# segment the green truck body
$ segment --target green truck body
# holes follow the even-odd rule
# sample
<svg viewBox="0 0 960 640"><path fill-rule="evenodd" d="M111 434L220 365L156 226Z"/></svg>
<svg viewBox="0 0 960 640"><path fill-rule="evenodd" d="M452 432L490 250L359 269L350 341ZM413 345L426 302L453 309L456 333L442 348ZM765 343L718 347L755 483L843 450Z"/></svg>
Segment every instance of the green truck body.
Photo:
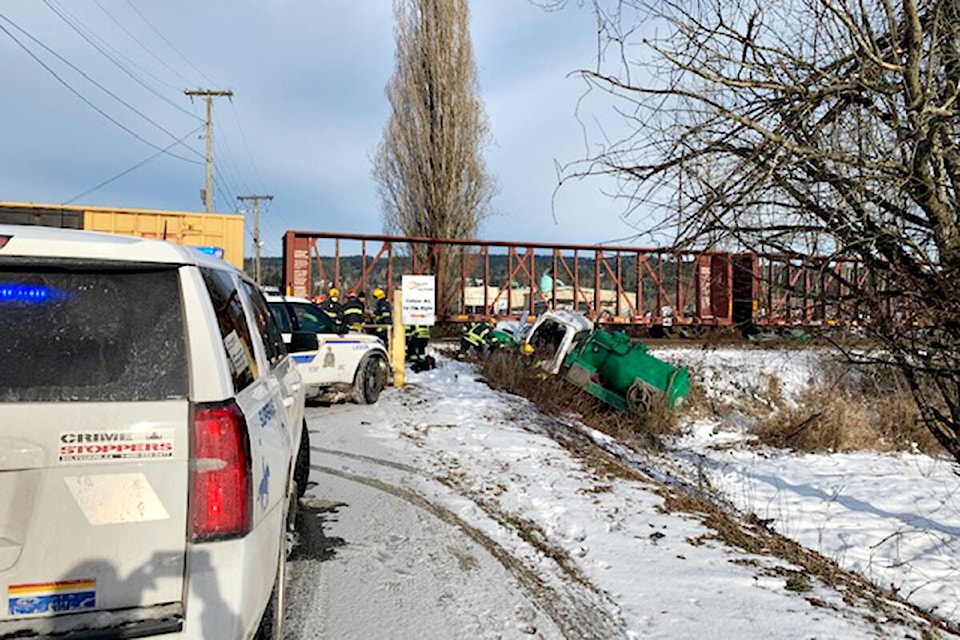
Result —
<svg viewBox="0 0 960 640"><path fill-rule="evenodd" d="M597 330L567 356L564 365L567 370L566 378L592 395L618 408L636 413L643 413L662 397L669 409L678 406L689 392L689 375L685 368L675 367L649 354L646 345L620 332L608 332Z"/></svg>
<svg viewBox="0 0 960 640"><path fill-rule="evenodd" d="M542 314L530 329L524 333L524 343L552 354L551 360L542 361L542 366L551 373L566 375L566 379L603 401L620 409L640 414L661 403L668 408L678 407L690 391L688 370L662 361L649 353L646 345L621 332L609 332L597 328L581 314L559 311Z"/></svg>

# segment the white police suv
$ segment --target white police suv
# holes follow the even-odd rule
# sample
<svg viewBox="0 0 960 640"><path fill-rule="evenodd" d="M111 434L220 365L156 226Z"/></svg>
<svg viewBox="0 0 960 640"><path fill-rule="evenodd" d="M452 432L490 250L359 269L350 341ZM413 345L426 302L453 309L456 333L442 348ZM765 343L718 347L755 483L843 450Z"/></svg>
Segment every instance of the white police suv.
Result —
<svg viewBox="0 0 960 640"><path fill-rule="evenodd" d="M176 244L82 231L0 225L0 599L0 638L162 638L223 639L280 637L288 520L307 479L309 451L303 414L304 388L262 294L251 280L227 263Z"/></svg>
<svg viewBox="0 0 960 640"><path fill-rule="evenodd" d="M279 326L288 349L299 366L308 397L329 397L338 394L347 396L361 404L374 404L388 381L388 355L383 342L375 336L355 331L339 334L331 321L317 305L304 298L286 296L268 295L267 300Z"/></svg>

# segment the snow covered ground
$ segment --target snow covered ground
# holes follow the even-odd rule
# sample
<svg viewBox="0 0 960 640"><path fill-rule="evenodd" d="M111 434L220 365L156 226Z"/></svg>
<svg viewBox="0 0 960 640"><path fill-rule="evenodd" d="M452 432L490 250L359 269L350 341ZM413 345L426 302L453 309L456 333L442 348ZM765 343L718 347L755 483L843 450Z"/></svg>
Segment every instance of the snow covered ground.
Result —
<svg viewBox="0 0 960 640"><path fill-rule="evenodd" d="M415 621L392 620L391 637L429 638L470 637L689 638L861 638L951 637L896 603L877 601L846 586L832 587L783 560L764 554L751 554L724 544L698 516L674 508L660 478L705 482L743 512L771 519L774 529L886 587L893 584L901 596L953 623L960 622L957 594L960 583L957 555L960 513L954 464L915 455L795 455L738 446L743 434L712 418L692 421L661 458L629 452L606 436L574 422L547 417L525 400L490 390L472 365L442 359L438 370L408 376L408 388L387 391L376 406L338 409L337 420L350 422L349 428L326 431L319 421L311 421L316 498L330 498L328 478L353 479L403 498L438 519L457 524L513 577L504 592L522 591L548 624L510 613L489 617L491 626L429 631ZM657 355L702 359L698 371L707 372L717 393L742 393L750 385L764 385L764 375L778 375L789 389L800 389L814 374L815 361L798 351L708 351ZM458 596L488 602L492 585L476 580L461 581ZM416 583L425 601L449 601L449 586ZM574 445L578 438L598 444L616 458L588 455ZM364 564L364 580L371 584L396 582L396 576L379 578L373 562ZM611 466L623 462L643 471L629 473ZM731 363L737 367L736 380L722 372Z"/></svg>
<svg viewBox="0 0 960 640"><path fill-rule="evenodd" d="M692 466L706 467L712 486L743 511L773 521L771 526L784 535L858 573L877 585L894 588L903 598L956 624L960 622L960 468L951 460L912 454L882 455L869 453L806 455L742 446L743 432L734 422L708 418L687 423L684 436L675 441L672 453ZM815 350L757 350L717 349L713 350L660 350L656 355L675 362L682 362L698 371L709 394L716 398L761 392L772 379L778 381L787 401L800 395L817 376L821 354Z"/></svg>

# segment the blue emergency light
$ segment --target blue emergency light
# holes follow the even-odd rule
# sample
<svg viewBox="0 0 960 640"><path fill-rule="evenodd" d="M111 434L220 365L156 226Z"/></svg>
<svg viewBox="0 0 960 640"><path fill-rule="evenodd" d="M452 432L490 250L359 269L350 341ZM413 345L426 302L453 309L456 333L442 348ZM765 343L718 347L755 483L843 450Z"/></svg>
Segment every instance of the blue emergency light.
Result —
<svg viewBox="0 0 960 640"><path fill-rule="evenodd" d="M60 297L64 294L56 289L42 285L32 285L4 284L0 283L0 302L20 302L43 303Z"/></svg>
<svg viewBox="0 0 960 640"><path fill-rule="evenodd" d="M217 258L223 259L224 255L224 251L222 248L218 247L211 246L207 247L199 247L193 247L193 248L205 254L213 256Z"/></svg>

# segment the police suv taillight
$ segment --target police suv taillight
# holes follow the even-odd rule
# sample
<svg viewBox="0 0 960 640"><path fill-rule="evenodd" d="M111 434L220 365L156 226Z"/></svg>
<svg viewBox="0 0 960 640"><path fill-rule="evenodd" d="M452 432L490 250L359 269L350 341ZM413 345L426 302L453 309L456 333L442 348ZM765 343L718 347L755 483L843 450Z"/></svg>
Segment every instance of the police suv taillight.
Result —
<svg viewBox="0 0 960 640"><path fill-rule="evenodd" d="M194 404L190 447L191 451L189 534L191 541L203 541L242 536L250 531L252 514L252 486L250 445L244 417L238 406L232 400L224 403Z"/></svg>

